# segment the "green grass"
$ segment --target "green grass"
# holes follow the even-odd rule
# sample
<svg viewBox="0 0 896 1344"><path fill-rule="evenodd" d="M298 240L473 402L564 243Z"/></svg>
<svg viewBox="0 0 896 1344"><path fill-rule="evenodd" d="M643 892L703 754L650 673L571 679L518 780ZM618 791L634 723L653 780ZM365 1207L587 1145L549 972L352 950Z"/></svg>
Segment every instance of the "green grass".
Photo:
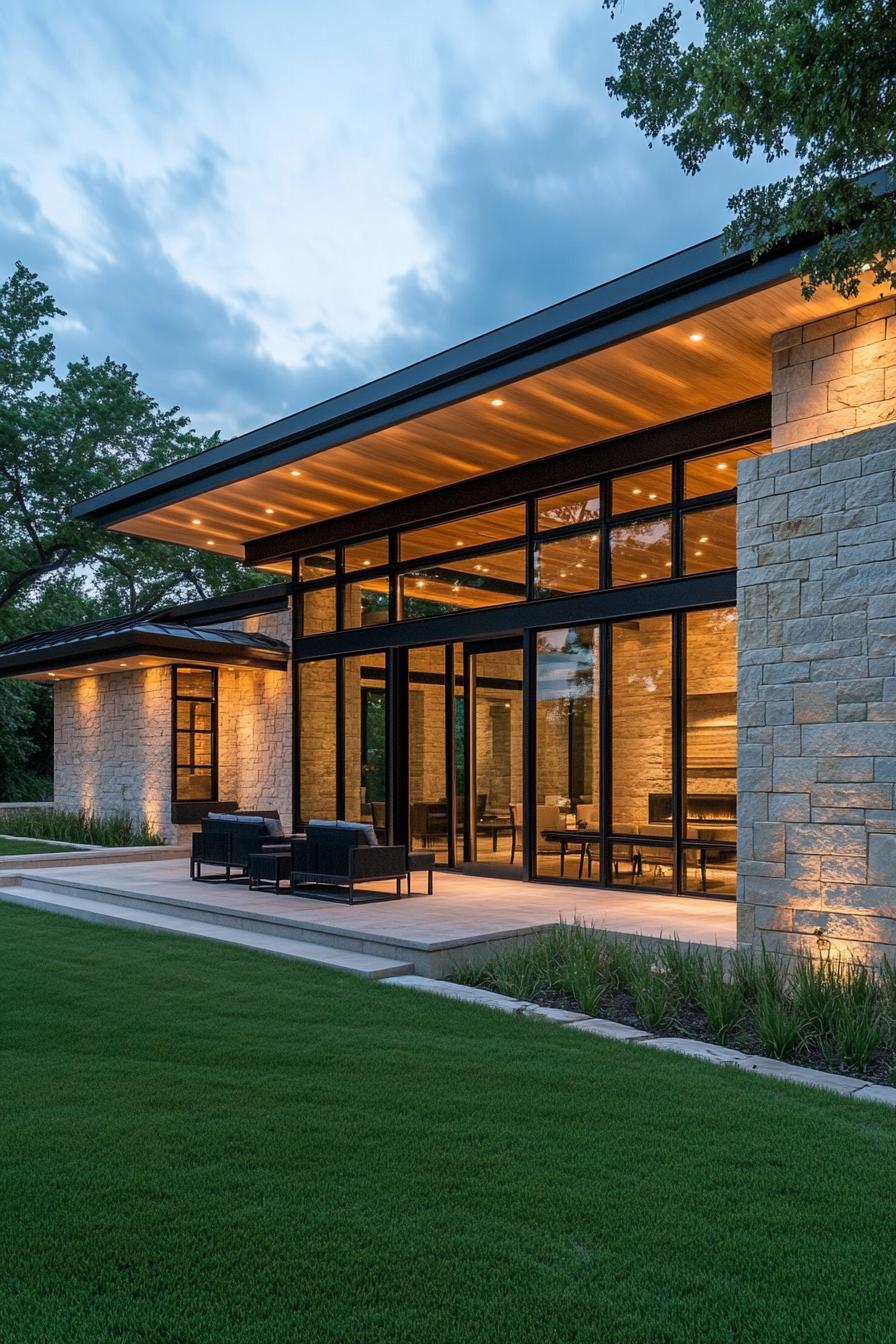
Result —
<svg viewBox="0 0 896 1344"><path fill-rule="evenodd" d="M112 847L164 845L164 837L150 826L145 818L136 819L124 811L100 815L89 809L66 810L47 807L34 807L0 812L0 828L5 834L65 841L72 843Z"/></svg>
<svg viewBox="0 0 896 1344"><path fill-rule="evenodd" d="M58 853L62 856L69 852L59 845L51 845L32 840L13 840L0 837L0 856L6 856L35 853ZM2 821L0 821L0 829L2 829Z"/></svg>
<svg viewBox="0 0 896 1344"><path fill-rule="evenodd" d="M0 1338L7 1344L367 1344L605 1344L893 1339L896 1170L896 1115L888 1109L580 1035L573 1031L212 944L102 927L0 905L0 994L3 1000L0 1178Z"/></svg>

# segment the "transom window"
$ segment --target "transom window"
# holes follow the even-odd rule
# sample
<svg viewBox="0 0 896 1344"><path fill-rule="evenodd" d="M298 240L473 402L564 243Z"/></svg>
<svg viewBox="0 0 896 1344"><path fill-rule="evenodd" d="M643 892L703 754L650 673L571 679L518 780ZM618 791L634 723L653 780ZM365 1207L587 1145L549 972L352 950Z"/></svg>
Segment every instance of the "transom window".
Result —
<svg viewBox="0 0 896 1344"><path fill-rule="evenodd" d="M568 484L552 493L539 493L496 508L449 517L296 557L295 575L301 596L300 630L304 636L452 614L476 608L542 600L728 570L736 565L735 511L737 463L770 450L769 440L762 439L723 450L718 448Z"/></svg>

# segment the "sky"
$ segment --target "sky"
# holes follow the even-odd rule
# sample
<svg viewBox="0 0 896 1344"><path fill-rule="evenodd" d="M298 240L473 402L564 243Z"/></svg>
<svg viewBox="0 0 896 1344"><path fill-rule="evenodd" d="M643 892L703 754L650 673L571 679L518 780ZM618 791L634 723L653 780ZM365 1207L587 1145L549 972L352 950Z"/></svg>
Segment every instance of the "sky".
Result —
<svg viewBox="0 0 896 1344"><path fill-rule="evenodd" d="M327 0L177 0L5 0L0 21L0 274L7 276L18 259L41 276L66 314L54 327L60 361L110 356L137 371L143 387L165 406L180 405L200 431L229 438L612 278L718 232L727 220L727 197L763 172L716 154L696 178L685 177L670 150L648 144L603 87L616 65L612 34L660 6L625 0L615 17L594 0Z"/></svg>

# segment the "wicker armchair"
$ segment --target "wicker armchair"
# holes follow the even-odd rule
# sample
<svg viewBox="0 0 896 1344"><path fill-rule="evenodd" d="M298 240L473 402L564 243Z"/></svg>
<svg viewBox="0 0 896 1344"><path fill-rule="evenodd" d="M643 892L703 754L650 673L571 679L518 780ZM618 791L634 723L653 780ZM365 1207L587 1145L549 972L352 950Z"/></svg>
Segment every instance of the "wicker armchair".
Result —
<svg viewBox="0 0 896 1344"><path fill-rule="evenodd" d="M201 830L192 835L190 876L193 881L214 882L247 879L250 854L285 842L274 835L270 824L258 814L238 816L208 816L201 821ZM202 875L202 864L224 869L224 874L218 873L212 876Z"/></svg>
<svg viewBox="0 0 896 1344"><path fill-rule="evenodd" d="M292 839L292 890L305 887L348 888L347 896L326 892L301 891L302 895L341 901L396 899L401 896L401 882L407 871L407 852L404 846L383 846L378 844L372 827L360 823L308 821L305 837ZM395 893L367 892L356 898L356 887L364 882L395 880Z"/></svg>

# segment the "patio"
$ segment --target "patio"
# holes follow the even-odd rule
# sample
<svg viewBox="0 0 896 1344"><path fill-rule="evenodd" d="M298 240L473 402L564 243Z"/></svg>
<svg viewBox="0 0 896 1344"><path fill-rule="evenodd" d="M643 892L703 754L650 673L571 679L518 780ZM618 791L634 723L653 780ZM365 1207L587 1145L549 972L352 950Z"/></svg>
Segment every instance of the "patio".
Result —
<svg viewBox="0 0 896 1344"><path fill-rule="evenodd" d="M616 934L656 938L677 936L683 941L730 947L735 944L736 907L732 901L533 883L436 871L433 894L351 906L282 893L249 891L246 885L191 883L186 859L94 864L30 868L22 883L40 890L81 896L182 917L299 939L357 953L412 961L417 973L443 975L461 961L484 957L500 943L524 937L561 919L579 918Z"/></svg>

